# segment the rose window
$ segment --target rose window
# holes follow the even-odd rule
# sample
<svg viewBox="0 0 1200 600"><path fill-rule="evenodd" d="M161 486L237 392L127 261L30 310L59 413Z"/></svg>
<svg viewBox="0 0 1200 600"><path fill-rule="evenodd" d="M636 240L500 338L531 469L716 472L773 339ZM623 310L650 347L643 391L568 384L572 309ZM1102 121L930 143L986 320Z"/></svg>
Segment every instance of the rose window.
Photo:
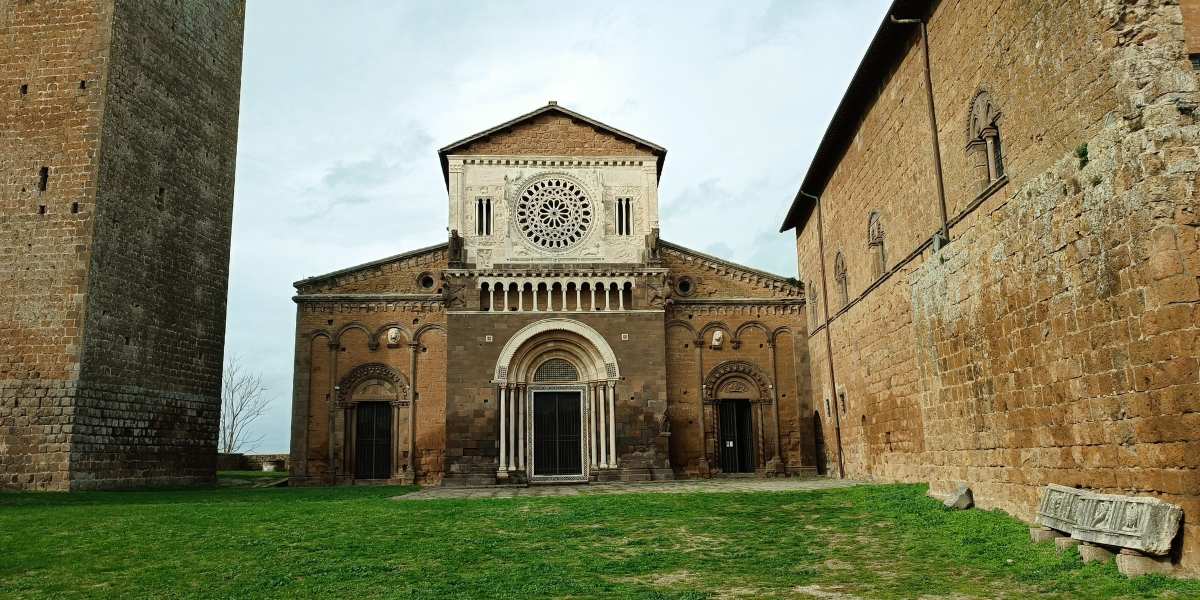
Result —
<svg viewBox="0 0 1200 600"><path fill-rule="evenodd" d="M565 250L575 245L585 237L594 219L593 204L579 184L567 179L554 177L540 180L530 185L520 194L515 207L515 223L525 237L536 246L549 250Z"/></svg>

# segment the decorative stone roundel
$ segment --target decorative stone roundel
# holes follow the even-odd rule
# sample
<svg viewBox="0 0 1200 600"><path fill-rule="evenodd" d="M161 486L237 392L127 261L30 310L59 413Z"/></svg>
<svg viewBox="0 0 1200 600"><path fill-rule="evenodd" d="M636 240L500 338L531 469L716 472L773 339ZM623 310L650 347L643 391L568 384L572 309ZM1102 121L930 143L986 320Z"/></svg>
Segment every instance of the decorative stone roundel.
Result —
<svg viewBox="0 0 1200 600"><path fill-rule="evenodd" d="M594 222L595 213L593 203L580 184L563 177L552 176L538 180L530 184L521 192L515 204L514 221L517 227L529 242L542 249L553 251L564 251L578 244L586 235Z"/></svg>

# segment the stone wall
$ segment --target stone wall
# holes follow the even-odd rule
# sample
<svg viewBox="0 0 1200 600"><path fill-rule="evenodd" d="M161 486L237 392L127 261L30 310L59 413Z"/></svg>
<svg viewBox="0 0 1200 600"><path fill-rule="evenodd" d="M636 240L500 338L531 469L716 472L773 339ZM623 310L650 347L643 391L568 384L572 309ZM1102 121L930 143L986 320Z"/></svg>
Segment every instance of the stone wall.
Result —
<svg viewBox="0 0 1200 600"><path fill-rule="evenodd" d="M446 318L439 298L423 302L390 302L385 300L345 302L300 301L298 306L295 375L292 424L291 473L297 483L328 483L351 476L343 423L339 426L335 387L356 367L368 364L381 364L402 375L411 390L416 392L415 455L416 481L432 485L440 481L445 432ZM400 459L407 462L409 442L407 423L409 407L398 408L405 425L399 428ZM398 344L389 344L385 336L392 327L401 331Z"/></svg>
<svg viewBox="0 0 1200 600"><path fill-rule="evenodd" d="M499 419L497 386L493 382L495 365L506 342L521 328L550 316L545 313L518 312L502 313L463 313L450 314L448 328L452 341L447 363L446 440L446 477L466 478L495 475L499 459ZM657 446L657 438L667 404L662 312L654 311L618 313L565 313L560 316L579 321L596 330L611 346L620 369L620 379L616 387L616 442L622 479L650 479L652 469L666 469L669 462Z"/></svg>
<svg viewBox="0 0 1200 600"><path fill-rule="evenodd" d="M704 382L718 364L740 361L748 363L771 383L779 411L778 428L773 404L756 405L755 422L756 433L755 464L762 472L781 460L784 473L811 474L816 470L813 451L812 410L808 394L807 355L802 290L797 284L667 243L662 251L663 265L670 271L670 300L666 318L667 386L672 427L670 463L680 477L706 476L718 469L717 412L712 404L706 405L703 417L700 411ZM720 330L725 340L718 349L712 346L713 335ZM779 436L779 457L775 450L776 428ZM700 461L706 440L706 465ZM686 280L689 286L685 291L680 284Z"/></svg>
<svg viewBox="0 0 1200 600"><path fill-rule="evenodd" d="M622 139L584 123L561 114L547 113L518 124L505 131L479 140L464 148L456 149L454 154L475 155L535 155L558 156L653 156L652 152L630 141Z"/></svg>
<svg viewBox="0 0 1200 600"><path fill-rule="evenodd" d="M0 9L0 132L0 255L0 388L0 487L35 489L65 489L69 484L69 455L76 379L78 375L90 237L95 211L96 169L94 159L102 120L112 7L106 3L84 0L58 3L53 11L43 2L6 2ZM45 185L40 182L42 168L47 169Z"/></svg>
<svg viewBox="0 0 1200 600"><path fill-rule="evenodd" d="M3 345L0 460L7 487L69 489L209 482L213 477L225 314L225 301L240 74L243 13L241 1L195 4L119 1L115 2L18 2L0 6L0 76L3 82L3 129L17 134L5 136L0 157L5 252L15 255L0 303L0 341Z"/></svg>
<svg viewBox="0 0 1200 600"><path fill-rule="evenodd" d="M933 255L927 241L939 226L918 49L913 45L886 82L822 195L828 290L822 290L815 215L798 231L799 267L811 295L829 301L837 390L829 386L822 309L809 313L812 401L824 414L830 462L836 462L836 425L840 422L844 463L849 477L930 482L936 494L963 482L972 486L977 504L1032 520L1039 486L1049 483L1160 497L1200 516L1197 401L1200 396L1197 215L1195 176L1197 170L1196 79L1187 58L1179 6L1168 2L971 2L942 3L929 22L935 93L953 242ZM977 173L964 150L970 100L983 88L997 101L1007 177L980 194ZM886 228L887 274L874 277L866 236L869 212L880 211ZM1186 524L1177 558L1190 571L1200 571L1200 527ZM833 268L838 250L846 257L848 294L843 301Z"/></svg>

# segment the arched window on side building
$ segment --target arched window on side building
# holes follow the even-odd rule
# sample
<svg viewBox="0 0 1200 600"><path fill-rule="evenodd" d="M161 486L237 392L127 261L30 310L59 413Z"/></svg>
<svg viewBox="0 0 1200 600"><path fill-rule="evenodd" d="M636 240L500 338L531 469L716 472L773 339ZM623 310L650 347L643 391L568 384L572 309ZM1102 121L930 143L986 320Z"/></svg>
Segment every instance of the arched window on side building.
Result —
<svg viewBox="0 0 1200 600"><path fill-rule="evenodd" d="M983 192L993 183L1003 177L1005 173L999 123L1002 115L988 92L981 89L973 98L969 112L967 154L977 182L977 193Z"/></svg>
<svg viewBox="0 0 1200 600"><path fill-rule="evenodd" d="M872 272L875 279L881 278L887 270L885 245L884 244L884 230L879 212L873 212L869 215L868 222L868 233L867 237L868 247L872 257Z"/></svg>
<svg viewBox="0 0 1200 600"><path fill-rule="evenodd" d="M839 251L835 257L834 270L834 276L839 296L841 306L844 307L848 304L849 299L848 288L848 277L847 270L843 253Z"/></svg>

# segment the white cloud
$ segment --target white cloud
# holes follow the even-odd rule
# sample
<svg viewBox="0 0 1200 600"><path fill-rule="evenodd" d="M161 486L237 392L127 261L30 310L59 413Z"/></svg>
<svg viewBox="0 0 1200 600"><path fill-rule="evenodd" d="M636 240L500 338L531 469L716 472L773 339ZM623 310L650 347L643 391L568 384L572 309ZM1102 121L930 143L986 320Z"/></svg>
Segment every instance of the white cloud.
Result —
<svg viewBox="0 0 1200 600"><path fill-rule="evenodd" d="M295 315L292 281L442 241L446 235L445 191L436 148L529 111L551 100L669 148L660 190L664 238L787 276L796 275L793 239L776 231L829 119L888 4L886 0L777 0L773 2L621 2L566 5L560 2L482 2L404 3L259 0L247 4L247 14L226 354L238 354L265 378L276 401L257 429L267 436L259 451L288 450Z"/></svg>

